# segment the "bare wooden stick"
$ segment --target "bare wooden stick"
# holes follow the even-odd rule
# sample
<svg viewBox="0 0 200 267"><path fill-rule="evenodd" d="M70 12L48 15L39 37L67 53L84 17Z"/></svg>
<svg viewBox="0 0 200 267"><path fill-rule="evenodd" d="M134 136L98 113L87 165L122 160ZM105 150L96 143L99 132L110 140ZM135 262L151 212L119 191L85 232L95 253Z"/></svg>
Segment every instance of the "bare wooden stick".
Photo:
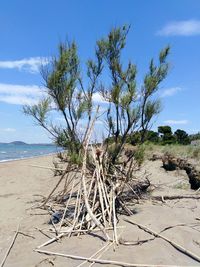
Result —
<svg viewBox="0 0 200 267"><path fill-rule="evenodd" d="M70 230L72 233L89 233L102 231L99 229L80 229L80 228L76 230ZM60 234L61 233L69 233L69 230L70 229L65 229L67 230L61 230ZM105 230L113 230L113 227L106 227ZM117 226L116 229L126 228L125 227L125 226ZM53 232L55 232L55 230L50 231Z"/></svg>
<svg viewBox="0 0 200 267"><path fill-rule="evenodd" d="M165 195L163 196L151 196L151 199L158 200L163 202L163 199L166 200L183 199L200 199L200 195L176 195L168 196L170 195Z"/></svg>
<svg viewBox="0 0 200 267"><path fill-rule="evenodd" d="M38 248L40 248L48 245L58 240L62 237L67 235L69 233L60 233L60 234L53 238L45 242L37 247Z"/></svg>
<svg viewBox="0 0 200 267"><path fill-rule="evenodd" d="M83 166L82 179L81 177L82 181L83 191L85 204L87 209L87 211L89 215L98 228L101 229L101 230L105 236L107 240L110 240L110 238L108 234L106 233L105 229L100 222L95 216L92 211L89 204L87 194L85 178L85 163L84 164ZM84 162L87 162L86 161L86 154L85 157Z"/></svg>
<svg viewBox="0 0 200 267"><path fill-rule="evenodd" d="M110 264L119 266L132 267L179 267L176 265L160 265L156 264L154 265L148 264L144 264L130 263L117 261L101 259L91 258L86 257L82 256L78 256L69 254L57 253L58 252L47 251L38 249L34 250L39 253L43 253L43 254L59 256L73 259L78 260L84 260L89 262L93 262L103 264ZM181 265L180 267L187 267L182 265Z"/></svg>
<svg viewBox="0 0 200 267"><path fill-rule="evenodd" d="M18 234L20 234L27 237L34 239L35 239L35 237L31 235L24 233L20 231L18 231Z"/></svg>
<svg viewBox="0 0 200 267"><path fill-rule="evenodd" d="M49 235L44 232L44 230L38 228L34 228L37 230L42 234L47 237L47 238L52 239L52 236ZM54 229L54 231L55 231L55 230Z"/></svg>
<svg viewBox="0 0 200 267"><path fill-rule="evenodd" d="M88 193L88 198L89 198L92 188L95 178L95 172L94 172L91 179ZM85 218L86 217L85 212L82 216L82 217L79 229L80 230L82 230L82 226ZM81 233L81 231L78 233L78 237Z"/></svg>
<svg viewBox="0 0 200 267"><path fill-rule="evenodd" d="M101 182L100 167L95 157L94 149L91 147L92 152L94 161L96 166L95 172L96 174L98 188L99 196L100 204L102 212L103 222L104 222L104 226L106 226L106 220L104 210L104 205L103 196L101 184L100 180Z"/></svg>
<svg viewBox="0 0 200 267"><path fill-rule="evenodd" d="M71 198L74 188L75 179L73 179L73 182L70 194L68 201L67 201L65 209L61 220L60 223L59 227L58 232L60 232L64 218L65 218L69 203L71 199Z"/></svg>
<svg viewBox="0 0 200 267"><path fill-rule="evenodd" d="M98 260L102 255L103 254L114 244L112 243L108 243L108 244L102 252L97 258ZM91 267L96 263L94 262L90 264L89 267Z"/></svg>
<svg viewBox="0 0 200 267"><path fill-rule="evenodd" d="M98 189L100 202L102 213L102 215L105 228L106 226L106 220L104 210L104 204L102 190L100 182L101 177L100 179L99 171L97 170L96 169L97 181Z"/></svg>
<svg viewBox="0 0 200 267"><path fill-rule="evenodd" d="M19 222L17 229L10 245L7 251L6 252L6 253L0 265L0 267L3 267L10 252L15 242L19 232L20 224Z"/></svg>
<svg viewBox="0 0 200 267"><path fill-rule="evenodd" d="M92 258L99 254L100 252L106 248L111 244L113 243L108 243L110 242L106 243L106 245L101 248L93 254L90 258ZM85 261L81 263L77 266L75 267L80 267L84 265L84 264L88 262L86 261Z"/></svg>
<svg viewBox="0 0 200 267"><path fill-rule="evenodd" d="M137 226L141 229L147 232L156 237L157 237L161 238L169 243L175 248L182 253L197 261L198 262L200 262L200 257L176 243L168 238L154 231L149 228L147 228L147 227L140 224L138 224L138 223L128 219L124 219L125 221Z"/></svg>
<svg viewBox="0 0 200 267"><path fill-rule="evenodd" d="M74 214L76 214L76 216L74 216L74 221L72 227L72 229L74 229L76 225L76 224L78 221L78 219L83 207L83 203L81 206L81 183L78 191L78 194L76 195L80 197L79 198L77 197L75 212L74 210ZM69 237L70 237L72 233L73 232L69 233ZM82 223L79 223L79 228L81 224Z"/></svg>
<svg viewBox="0 0 200 267"><path fill-rule="evenodd" d="M84 147L85 151L83 159L83 163L82 167L81 178L82 183L83 191L84 200L87 211L89 215L98 228L102 231L108 241L111 240L109 236L106 232L105 229L100 222L95 216L92 211L90 207L88 199L88 195L86 186L86 182L85 178L86 174L86 169L87 151L88 147L92 129L93 128L96 117L97 116L95 116L88 131L85 141L85 145ZM98 113L98 108L97 111Z"/></svg>
<svg viewBox="0 0 200 267"><path fill-rule="evenodd" d="M70 227L68 230L68 231L61 233L55 237L50 239L50 240L47 241L37 247L38 248L40 248L48 245L58 240L63 237L68 235L73 229L73 227ZM79 227L79 225L76 226Z"/></svg>
<svg viewBox="0 0 200 267"><path fill-rule="evenodd" d="M115 204L116 196L114 190L113 193L113 223L114 233L115 241L117 245L119 244L117 235L117 231L116 227L117 223L116 218L116 209Z"/></svg>
<svg viewBox="0 0 200 267"><path fill-rule="evenodd" d="M55 191L61 182L68 171L68 165L64 172L61 176L56 185L50 193L42 205L45 206L45 205L48 201L51 196Z"/></svg>

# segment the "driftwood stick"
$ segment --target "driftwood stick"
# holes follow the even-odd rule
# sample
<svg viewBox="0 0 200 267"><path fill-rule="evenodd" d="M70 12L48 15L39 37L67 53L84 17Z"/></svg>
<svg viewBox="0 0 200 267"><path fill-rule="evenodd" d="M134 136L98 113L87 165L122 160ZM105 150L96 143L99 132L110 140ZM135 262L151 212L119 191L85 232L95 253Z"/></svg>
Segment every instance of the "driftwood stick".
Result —
<svg viewBox="0 0 200 267"><path fill-rule="evenodd" d="M19 232L20 224L21 223L19 223L16 231L14 235L11 243L7 251L6 252L6 253L0 265L0 267L3 267L10 252L15 242Z"/></svg>
<svg viewBox="0 0 200 267"><path fill-rule="evenodd" d="M200 257L195 254L192 252L186 249L180 245L176 243L168 238L154 231L149 228L147 228L147 227L137 223L138 222L131 221L133 220L124 219L124 221L125 221L132 224L137 226L141 229L156 237L162 238L162 239L166 241L179 251L184 254L197 261L198 262L200 262Z"/></svg>
<svg viewBox="0 0 200 267"><path fill-rule="evenodd" d="M109 246L109 244L113 244L108 242L107 244L94 253L90 258L92 258L99 254L100 252ZM83 262L77 266L75 267L80 267L84 265L84 264L88 262L86 261Z"/></svg>
<svg viewBox="0 0 200 267"><path fill-rule="evenodd" d="M68 234L66 233L60 233L60 234L53 238L38 246L37 248L40 248L48 245L58 240L62 237Z"/></svg>
<svg viewBox="0 0 200 267"><path fill-rule="evenodd" d="M104 249L101 253L97 258L97 259L101 259L100 258L102 255L103 254L114 244L112 243L108 243L108 245L104 247ZM90 264L89 267L91 267L96 263L94 262ZM99 252L100 252L100 251L99 250Z"/></svg>
<svg viewBox="0 0 200 267"><path fill-rule="evenodd" d="M119 244L118 239L116 225L117 225L116 214L116 209L115 204L116 196L114 190L113 193L113 203L112 201L113 207L113 222L114 234L114 238L117 245Z"/></svg>
<svg viewBox="0 0 200 267"><path fill-rule="evenodd" d="M155 236L152 238L146 239L134 241L125 241L121 239L119 241L120 245L129 246L141 245L141 244L149 242L155 240L156 237Z"/></svg>
<svg viewBox="0 0 200 267"><path fill-rule="evenodd" d="M45 205L48 201L51 196L55 191L61 182L64 178L64 177L68 171L68 165L66 169L64 172L61 176L56 185L50 193L42 205L42 206L46 206Z"/></svg>
<svg viewBox="0 0 200 267"><path fill-rule="evenodd" d="M91 218L96 225L101 230L105 236L107 240L110 240L110 238L106 232L105 229L100 222L95 216L92 211L89 204L87 193L85 178L85 171L86 165L85 167L86 161L86 154L85 154L83 166L82 177L81 176L83 190L84 198L84 200L87 210L88 213Z"/></svg>
<svg viewBox="0 0 200 267"><path fill-rule="evenodd" d="M60 234L53 238L52 238L44 243L38 246L37 249L48 245L58 240L64 236L67 236L73 229L73 227L70 227L69 229L64 232L60 233ZM79 224L76 226L78 227L81 225Z"/></svg>
<svg viewBox="0 0 200 267"><path fill-rule="evenodd" d="M93 158L95 162L96 167L95 171L96 175L98 188L100 203L101 208L102 212L103 222L104 222L104 226L106 226L106 219L104 211L104 203L103 199L104 201L102 190L101 182L100 167L97 160L96 161L94 150L91 146L91 149L93 154Z"/></svg>
<svg viewBox="0 0 200 267"><path fill-rule="evenodd" d="M101 259L90 258L82 256L78 256L69 254L66 254L54 252L37 249L35 251L39 253L42 253L48 255L52 255L64 257L73 259L78 260L84 260L89 262L93 262L103 264L110 264L119 266L130 267L179 267L176 265L161 265L155 264L157 265L146 264L142 264L130 263L117 261ZM182 267L187 267L185 266L179 266Z"/></svg>
<svg viewBox="0 0 200 267"><path fill-rule="evenodd" d="M106 240L110 241L111 240L109 236L106 232L105 229L100 222L96 217L92 211L90 206L88 198L88 194L86 186L86 168L87 152L89 141L94 123L96 119L96 114L95 116L88 131L85 139L84 150L85 150L84 153L82 169L81 174L81 180L83 191L84 202L88 213L92 220L99 229L101 229L101 230L106 238ZM97 113L99 108L98 106Z"/></svg>
<svg viewBox="0 0 200 267"><path fill-rule="evenodd" d="M27 237L34 239L35 239L35 237L31 235L24 233L20 231L18 231L18 234L20 234Z"/></svg>
<svg viewBox="0 0 200 267"><path fill-rule="evenodd" d="M74 189L75 179L73 179L73 182L71 190L68 201L67 201L63 215L61 220L60 223L58 232L60 232L63 222L63 221L65 218L69 203L71 199L72 194Z"/></svg>
<svg viewBox="0 0 200 267"><path fill-rule="evenodd" d="M81 199L80 194L81 189L81 185L80 183L78 190L76 199L75 206L73 221L72 230L73 230L75 226L78 219L79 212L79 208ZM69 238L71 236L72 232L70 232L69 234Z"/></svg>
<svg viewBox="0 0 200 267"><path fill-rule="evenodd" d="M82 233L82 234L86 233L90 233L97 232L101 231L101 229L90 229L92 228L88 229L80 229L80 228L76 230L70 230L72 233ZM64 230L62 230L62 228L60 233L69 233L69 231L68 229ZM113 227L106 227L105 230L113 230ZM117 226L116 229L126 228L125 227L125 226ZM52 229L51 233L52 232L54 232L56 231Z"/></svg>
<svg viewBox="0 0 200 267"><path fill-rule="evenodd" d="M163 203L163 199L166 200L182 199L200 199L200 195L174 195L170 196L168 195L165 195L161 196L151 196L151 199L156 200L162 201Z"/></svg>
<svg viewBox="0 0 200 267"><path fill-rule="evenodd" d="M49 235L44 232L44 230L38 228L34 228L37 230L46 237L50 239L52 239L52 236ZM55 231L55 230L54 229L54 231Z"/></svg>

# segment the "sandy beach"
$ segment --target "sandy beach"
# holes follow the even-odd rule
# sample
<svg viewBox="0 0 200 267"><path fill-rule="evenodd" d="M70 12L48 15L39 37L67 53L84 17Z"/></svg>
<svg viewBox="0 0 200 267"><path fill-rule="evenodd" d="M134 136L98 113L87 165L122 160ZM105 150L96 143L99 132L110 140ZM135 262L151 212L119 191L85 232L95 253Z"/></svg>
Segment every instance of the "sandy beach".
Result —
<svg viewBox="0 0 200 267"><path fill-rule="evenodd" d="M60 177L53 177L53 172L48 169L42 169L31 166L32 165L53 166L52 161L54 156L48 156L9 162L0 163L0 263L2 260L11 242L20 221L20 227L18 236L5 263L4 267L55 266L61 267L68 266L77 266L84 261L79 261L57 256L48 256L34 251L34 249L54 235L50 233L46 237L42 232L48 230L50 226L48 223L50 216L46 211L34 208L39 202L43 196L47 196ZM153 236L135 226L123 220L127 218L148 227L154 231L159 232L170 226L175 226L164 231L162 234L200 257L200 205L199 200L191 199L178 199L174 200L159 201L147 200L142 200L134 206L135 215L128 217L120 217L119 225L124 226L120 231L123 240L132 242L149 238ZM180 252L167 242L158 237L153 240L139 245L111 247L101 255L101 259L114 260L139 264L165 265L188 266L199 266L200 263ZM187 176L183 171L166 172L161 166L161 160L151 162L149 161L145 162L145 168L150 174L149 178L152 184L152 195L176 195L195 194L195 191L190 189ZM78 237L66 237L44 248L47 250L62 253L89 257L106 244L98 233L93 235L82 235ZM86 262L83 266L90 266ZM93 266L102 266L98 263ZM104 266L116 266L106 264Z"/></svg>

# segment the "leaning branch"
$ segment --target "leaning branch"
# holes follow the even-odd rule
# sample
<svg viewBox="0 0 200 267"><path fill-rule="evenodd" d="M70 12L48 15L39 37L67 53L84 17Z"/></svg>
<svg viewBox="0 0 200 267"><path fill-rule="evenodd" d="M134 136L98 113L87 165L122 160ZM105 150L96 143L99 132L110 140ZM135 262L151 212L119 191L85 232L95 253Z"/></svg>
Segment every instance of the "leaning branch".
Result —
<svg viewBox="0 0 200 267"><path fill-rule="evenodd" d="M150 234L156 237L158 237L166 241L179 251L184 254L195 260L200 263L200 257L176 243L168 238L154 231L149 228L147 228L147 227L137 223L133 221L128 219L124 219L125 221L129 223L137 226L141 229Z"/></svg>

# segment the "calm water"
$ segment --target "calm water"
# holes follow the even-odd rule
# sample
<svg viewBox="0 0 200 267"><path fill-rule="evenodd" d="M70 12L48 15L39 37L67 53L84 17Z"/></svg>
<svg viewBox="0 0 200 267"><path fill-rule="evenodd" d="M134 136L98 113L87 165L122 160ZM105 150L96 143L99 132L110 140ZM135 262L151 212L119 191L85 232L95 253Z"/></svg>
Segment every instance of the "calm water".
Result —
<svg viewBox="0 0 200 267"><path fill-rule="evenodd" d="M0 162L5 161L13 160L17 159L21 159L26 158L38 156L51 154L60 151L62 149L52 145L35 145L19 144L21 145L15 144L0 144Z"/></svg>

